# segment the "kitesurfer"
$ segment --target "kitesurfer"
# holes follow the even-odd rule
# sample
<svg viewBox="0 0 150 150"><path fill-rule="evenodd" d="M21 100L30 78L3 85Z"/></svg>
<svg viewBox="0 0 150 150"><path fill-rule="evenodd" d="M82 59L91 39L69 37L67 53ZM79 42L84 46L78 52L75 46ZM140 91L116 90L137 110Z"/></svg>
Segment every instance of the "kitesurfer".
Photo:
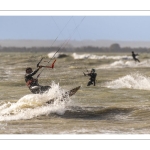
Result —
<svg viewBox="0 0 150 150"><path fill-rule="evenodd" d="M136 63L136 61L140 62L140 60L135 57L139 55L137 54L135 54L133 50L132 52L132 56L135 61Z"/></svg>
<svg viewBox="0 0 150 150"><path fill-rule="evenodd" d="M92 83L95 87L96 83L96 79L97 73L95 73L95 69L92 69L91 72L86 74L83 72L86 77L86 75L90 76L89 81L87 85L88 86L92 85Z"/></svg>
<svg viewBox="0 0 150 150"><path fill-rule="evenodd" d="M38 67L34 72L31 67L26 68L25 81L30 91L35 94L39 93L43 93L51 88L50 86L43 86L39 85L38 80L37 78L33 78L33 77L42 67L43 66L38 66Z"/></svg>

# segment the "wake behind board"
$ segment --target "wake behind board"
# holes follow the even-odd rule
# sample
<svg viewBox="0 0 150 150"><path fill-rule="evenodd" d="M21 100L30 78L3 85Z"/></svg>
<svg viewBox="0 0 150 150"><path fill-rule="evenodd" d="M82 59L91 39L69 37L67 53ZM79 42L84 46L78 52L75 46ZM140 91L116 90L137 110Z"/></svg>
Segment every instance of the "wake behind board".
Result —
<svg viewBox="0 0 150 150"><path fill-rule="evenodd" d="M62 100L60 101L62 101L69 96L70 97L74 95L80 88L82 86L78 86L78 87L72 89L66 92L65 91L65 95L63 95ZM52 100L49 100L45 103L52 104L54 101L54 99L50 99Z"/></svg>

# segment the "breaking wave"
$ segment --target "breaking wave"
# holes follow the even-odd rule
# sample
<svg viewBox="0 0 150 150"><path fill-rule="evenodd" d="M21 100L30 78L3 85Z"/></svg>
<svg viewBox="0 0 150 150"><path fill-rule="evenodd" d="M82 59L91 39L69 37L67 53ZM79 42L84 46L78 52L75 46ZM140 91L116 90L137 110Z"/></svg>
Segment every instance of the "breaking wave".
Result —
<svg viewBox="0 0 150 150"><path fill-rule="evenodd" d="M119 68L127 68L125 67L133 68L148 67L150 67L150 60L146 60L139 62L141 63L137 62L131 60L129 61L120 60L116 61L110 64L102 65L96 68L99 69L104 69Z"/></svg>
<svg viewBox="0 0 150 150"><path fill-rule="evenodd" d="M135 74L127 75L125 76L110 82L105 83L105 86L108 88L117 89L122 88L137 89L146 90L150 90L150 77L147 77L138 73L133 73Z"/></svg>
<svg viewBox="0 0 150 150"><path fill-rule="evenodd" d="M68 55L64 53L60 53L52 52L50 53L48 53L48 57L51 58L55 55L55 58L61 58L69 56Z"/></svg>
<svg viewBox="0 0 150 150"><path fill-rule="evenodd" d="M112 59L117 60L124 59L125 60L132 59L132 57L130 56L110 56L102 55L102 56L90 54L81 54L73 53L72 56L74 59Z"/></svg>
<svg viewBox="0 0 150 150"><path fill-rule="evenodd" d="M61 115L65 112L65 107L67 100L69 103L69 96L64 99L66 100L62 101L61 101L63 97L62 96L65 92L65 90L61 89L59 86L59 84L52 83L51 88L47 93L39 94L29 94L24 96L14 103L10 102L4 103L0 105L0 121L18 120L23 119L30 119L39 116L43 115L47 115L51 113L55 113ZM47 104L46 102L51 99L54 99L54 103L52 104Z"/></svg>

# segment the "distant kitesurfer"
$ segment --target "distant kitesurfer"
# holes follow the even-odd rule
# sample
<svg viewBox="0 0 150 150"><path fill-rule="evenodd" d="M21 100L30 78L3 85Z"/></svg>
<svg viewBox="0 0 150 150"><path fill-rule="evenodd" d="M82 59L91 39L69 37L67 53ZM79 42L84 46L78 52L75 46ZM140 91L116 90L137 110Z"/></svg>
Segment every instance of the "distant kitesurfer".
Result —
<svg viewBox="0 0 150 150"><path fill-rule="evenodd" d="M95 69L92 69L91 72L86 74L83 72L86 77L86 75L90 76L89 82L88 82L87 86L89 86L93 84L95 87L96 83L96 79L97 73L95 73Z"/></svg>
<svg viewBox="0 0 150 150"><path fill-rule="evenodd" d="M35 94L39 93L43 93L51 88L50 86L43 86L39 85L38 80L37 78L33 78L33 77L42 67L43 66L38 66L38 67L34 72L31 67L26 68L25 81L30 91Z"/></svg>
<svg viewBox="0 0 150 150"><path fill-rule="evenodd" d="M132 56L135 61L136 63L136 61L140 62L140 60L135 57L139 55L137 54L135 54L133 50L132 52Z"/></svg>

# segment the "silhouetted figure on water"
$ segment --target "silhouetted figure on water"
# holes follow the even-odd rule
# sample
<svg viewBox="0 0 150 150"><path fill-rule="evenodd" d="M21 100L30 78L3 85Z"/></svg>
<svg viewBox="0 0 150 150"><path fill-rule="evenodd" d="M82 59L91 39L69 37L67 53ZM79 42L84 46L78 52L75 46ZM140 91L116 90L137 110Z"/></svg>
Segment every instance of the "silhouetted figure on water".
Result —
<svg viewBox="0 0 150 150"><path fill-rule="evenodd" d="M139 55L137 54L135 54L133 50L132 52L132 56L135 61L136 63L136 61L140 62L140 60L135 57Z"/></svg>
<svg viewBox="0 0 150 150"><path fill-rule="evenodd" d="M86 74L83 72L86 77L86 75L90 76L89 81L87 85L88 86L92 85L92 83L95 87L96 83L96 79L97 73L95 73L95 69L92 69L91 72Z"/></svg>

